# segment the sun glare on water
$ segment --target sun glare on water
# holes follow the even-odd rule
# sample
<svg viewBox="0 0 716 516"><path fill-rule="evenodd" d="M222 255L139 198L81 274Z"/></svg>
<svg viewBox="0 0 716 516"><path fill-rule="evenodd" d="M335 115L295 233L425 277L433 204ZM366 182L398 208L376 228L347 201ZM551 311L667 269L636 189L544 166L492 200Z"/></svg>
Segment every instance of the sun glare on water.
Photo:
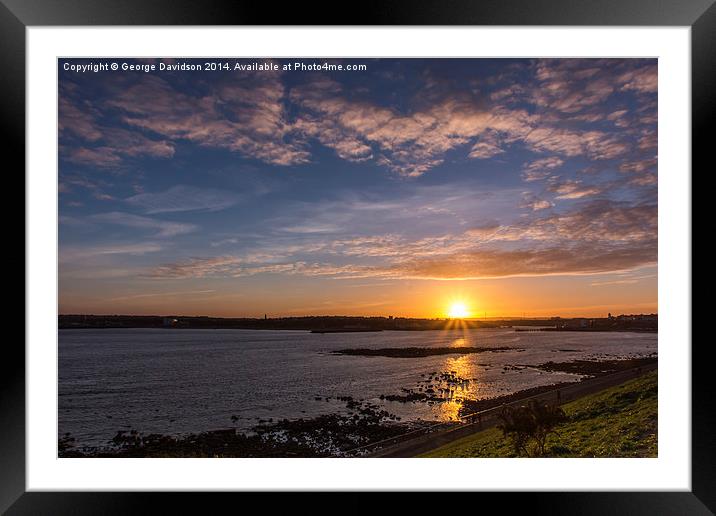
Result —
<svg viewBox="0 0 716 516"><path fill-rule="evenodd" d="M467 307L465 303L460 301L452 303L449 308L448 313L448 317L458 319L465 318L469 315Z"/></svg>

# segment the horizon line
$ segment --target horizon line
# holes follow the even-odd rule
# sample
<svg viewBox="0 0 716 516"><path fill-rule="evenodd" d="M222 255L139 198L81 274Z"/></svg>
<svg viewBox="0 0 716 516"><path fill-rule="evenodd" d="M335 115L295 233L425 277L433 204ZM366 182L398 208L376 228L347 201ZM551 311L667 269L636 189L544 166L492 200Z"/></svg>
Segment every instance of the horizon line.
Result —
<svg viewBox="0 0 716 516"><path fill-rule="evenodd" d="M658 312L644 313L631 313L611 314L610 311L607 315L601 316L574 316L554 315L534 316L506 315L483 317L465 317L459 318L446 316L426 317L382 315L331 315L327 314L317 315L290 315L268 316L268 313L263 316L227 316L201 315L157 314L123 314L119 313L109 314L75 313L59 313L57 317L147 317L202 318L225 319L255 319L259 320L274 319L309 318L327 318L331 317L356 318L411 319L435 320L448 319L474 320L476 321L485 320L516 319L527 319L531 320L560 318L565 319L590 319L607 318L610 314L614 317L627 316L658 316Z"/></svg>

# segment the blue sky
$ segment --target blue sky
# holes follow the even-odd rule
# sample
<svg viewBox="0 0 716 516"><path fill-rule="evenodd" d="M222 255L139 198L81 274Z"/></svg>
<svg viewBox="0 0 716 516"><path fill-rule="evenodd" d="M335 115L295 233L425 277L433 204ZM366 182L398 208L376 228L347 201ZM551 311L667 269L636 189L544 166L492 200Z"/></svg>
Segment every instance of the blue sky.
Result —
<svg viewBox="0 0 716 516"><path fill-rule="evenodd" d="M656 312L657 208L657 60L607 59L374 59L327 61L366 65L366 71L327 71L77 72L65 70L64 63L88 63L84 60L59 61L59 119L60 313L164 313L216 315L384 314L438 316L449 299L464 298L476 314L601 314L606 311ZM142 59L124 62L157 65L161 60ZM205 60L162 60L202 64ZM276 60L281 67L298 59Z"/></svg>

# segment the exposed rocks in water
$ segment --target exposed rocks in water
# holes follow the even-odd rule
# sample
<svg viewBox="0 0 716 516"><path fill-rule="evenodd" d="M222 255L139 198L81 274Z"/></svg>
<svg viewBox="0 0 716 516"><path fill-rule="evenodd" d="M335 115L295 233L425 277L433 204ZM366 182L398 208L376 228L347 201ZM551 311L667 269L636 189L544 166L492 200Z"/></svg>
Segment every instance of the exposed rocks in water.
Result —
<svg viewBox="0 0 716 516"><path fill-rule="evenodd" d="M578 360L566 362L554 362L550 361L533 367L550 372L564 372L592 376L597 376L622 371L656 363L657 358L653 357L644 357L640 358L634 358L603 360Z"/></svg>
<svg viewBox="0 0 716 516"><path fill-rule="evenodd" d="M506 365L502 367L503 373L506 371L520 371L524 370L527 366L512 365Z"/></svg>
<svg viewBox="0 0 716 516"><path fill-rule="evenodd" d="M381 395L380 399L388 401L406 403L426 402L430 404L446 402L461 402L463 398L455 396L459 393L466 390L469 386L471 379L464 378L458 375L456 371L437 372L435 371L428 374L427 379L424 374L420 374L424 379L419 381L417 387L413 389L409 389L405 388L401 389L404 394Z"/></svg>
<svg viewBox="0 0 716 516"><path fill-rule="evenodd" d="M493 352L518 351L518 352L525 351L524 348L504 347L421 347L389 348L371 349L365 348L345 349L334 351L331 354L361 356L378 356L396 358L419 358L442 355L453 354L467 354Z"/></svg>

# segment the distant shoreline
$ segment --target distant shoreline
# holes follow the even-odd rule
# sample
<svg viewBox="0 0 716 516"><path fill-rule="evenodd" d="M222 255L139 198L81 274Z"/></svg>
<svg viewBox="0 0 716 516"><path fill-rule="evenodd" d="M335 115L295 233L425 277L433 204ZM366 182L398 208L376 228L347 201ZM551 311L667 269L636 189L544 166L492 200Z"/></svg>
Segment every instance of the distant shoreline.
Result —
<svg viewBox="0 0 716 516"><path fill-rule="evenodd" d="M515 318L493 319L407 318L401 317L318 316L263 318L226 318L199 316L187 316L71 315L59 315L58 320L58 329L140 329L144 328L191 329L239 329L262 330L301 330L316 333L351 333L356 332L444 330L450 328L469 329L492 328L513 328L517 331L625 331L657 332L658 328L658 316L653 313L601 318L563 318L521 319Z"/></svg>
<svg viewBox="0 0 716 516"><path fill-rule="evenodd" d="M100 327L88 326L82 327L78 326L64 327L60 326L57 330L105 330L128 329L156 329L179 330L241 330L264 331L298 331L316 334L357 333L378 333L386 331L409 332L414 331L418 332L423 331L443 331L447 328L392 328L382 329L344 330L322 330L291 328L255 328L233 327L229 328L225 327L189 327L173 328L169 327L121 326L106 326ZM529 332L529 333L554 331L555 332L610 333L618 332L629 333L658 333L658 329L568 329L556 329L522 330L511 327L505 327L501 326L496 328L511 329L517 332ZM455 330L472 329L495 329L494 327L484 326L480 327L463 328L456 327L450 328Z"/></svg>

